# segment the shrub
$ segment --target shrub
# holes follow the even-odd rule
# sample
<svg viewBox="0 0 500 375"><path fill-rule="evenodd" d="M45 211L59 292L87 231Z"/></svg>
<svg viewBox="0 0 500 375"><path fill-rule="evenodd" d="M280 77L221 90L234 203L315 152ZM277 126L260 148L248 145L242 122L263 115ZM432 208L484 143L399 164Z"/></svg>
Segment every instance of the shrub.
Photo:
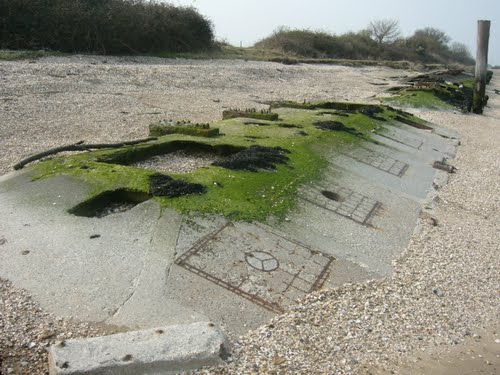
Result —
<svg viewBox="0 0 500 375"><path fill-rule="evenodd" d="M0 0L0 47L6 49L48 49L66 52L93 52L102 54L174 52L191 52L209 49L213 45L214 35L211 23L191 7L179 7L154 1L140 0Z"/></svg>
<svg viewBox="0 0 500 375"><path fill-rule="evenodd" d="M414 35L408 38L401 38L393 39L397 36L396 32L389 38L376 40L372 37L373 31L365 30L355 33L351 32L341 35L335 35L323 32L318 32L302 29L293 30L285 27L280 27L271 35L254 44L256 48L273 50L298 57L313 58L326 58L360 60L413 61L425 63L458 63L470 65L475 62L465 45L456 42L449 47L450 38L443 31L429 27L415 31Z"/></svg>
<svg viewBox="0 0 500 375"><path fill-rule="evenodd" d="M281 52L288 53L299 56L314 58L318 58L333 57L338 50L340 46L336 38L329 34L324 32L315 32L308 30L292 30L284 27L280 27L271 36L264 39L255 44L255 47L265 49L277 50Z"/></svg>

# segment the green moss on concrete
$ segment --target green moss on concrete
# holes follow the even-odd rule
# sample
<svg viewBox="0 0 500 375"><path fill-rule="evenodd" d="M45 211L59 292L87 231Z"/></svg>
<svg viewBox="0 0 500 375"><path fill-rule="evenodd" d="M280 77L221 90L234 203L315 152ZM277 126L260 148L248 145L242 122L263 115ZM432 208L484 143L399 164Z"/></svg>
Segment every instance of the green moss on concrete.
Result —
<svg viewBox="0 0 500 375"><path fill-rule="evenodd" d="M159 154L167 153L180 149L199 149L221 156L233 153L255 144L270 147L281 147L289 151L289 162L285 165L278 165L276 171L251 172L230 170L215 166L208 166L186 174L169 174L174 178L207 186L207 193L202 195L191 195L175 198L154 198L164 207L169 207L184 213L195 212L210 214L220 214L234 220L264 220L271 216L282 218L296 205L298 186L319 179L328 164L325 155L332 150L338 150L370 138L371 132L386 123L395 123L394 117L398 114L390 108L382 106L384 112L377 114L382 120L373 118L359 111L357 106L346 105L352 112L347 116L338 113L337 106L327 114L329 119L341 122L353 131L333 131L317 129L314 123L325 119L325 114L330 106L323 103L310 109L278 108L274 112L282 121L271 122L268 126L247 126L241 118L219 121L211 124L219 128L224 137L206 138L177 134L160 137L157 141L115 149L104 150L54 158L31 167L36 173L36 178L43 178L62 174L76 177L91 187L89 199L106 191L121 189L149 193L149 176L158 172L133 167L128 165ZM300 134L297 128L279 126L283 123L297 125L306 135Z"/></svg>
<svg viewBox="0 0 500 375"><path fill-rule="evenodd" d="M188 125L184 125L166 126L160 123L159 123L149 125L149 135L153 137L157 137L172 134L182 134L203 137L214 137L219 135L219 128L211 128L206 124L207 126L196 124Z"/></svg>
<svg viewBox="0 0 500 375"><path fill-rule="evenodd" d="M248 110L235 110L231 109L223 111L223 120L238 118L248 118L260 120L277 121L279 118L278 114L264 111Z"/></svg>
<svg viewBox="0 0 500 375"><path fill-rule="evenodd" d="M434 93L430 91L418 90L404 90L400 95L392 97L384 98L384 102L394 105L405 107L423 108L441 110L451 110L455 109L455 107L445 102L437 97Z"/></svg>
<svg viewBox="0 0 500 375"><path fill-rule="evenodd" d="M424 89L408 88L401 91L395 96L384 98L384 102L403 107L407 107L422 108L440 110L454 110L459 109L463 111L470 111L472 96L473 80L467 80L459 83L446 84L436 83L433 88Z"/></svg>

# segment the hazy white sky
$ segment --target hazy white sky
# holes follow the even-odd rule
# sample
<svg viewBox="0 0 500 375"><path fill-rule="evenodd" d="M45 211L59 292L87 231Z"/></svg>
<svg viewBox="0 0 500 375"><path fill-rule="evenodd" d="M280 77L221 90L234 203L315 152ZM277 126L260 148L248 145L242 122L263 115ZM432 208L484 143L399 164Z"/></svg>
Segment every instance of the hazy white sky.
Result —
<svg viewBox="0 0 500 375"><path fill-rule="evenodd" d="M358 31L366 27L370 21L375 19L392 18L399 20L402 31L405 36L411 35L416 29L431 26L444 31L455 41L465 43L475 57L477 20L487 19L492 21L490 41L489 63L500 66L500 0L345 0L220 0L162 0L178 5L193 6L214 23L217 37L226 40L234 45L248 46L267 36L279 26L285 25L294 28L306 28L339 34L351 31Z"/></svg>

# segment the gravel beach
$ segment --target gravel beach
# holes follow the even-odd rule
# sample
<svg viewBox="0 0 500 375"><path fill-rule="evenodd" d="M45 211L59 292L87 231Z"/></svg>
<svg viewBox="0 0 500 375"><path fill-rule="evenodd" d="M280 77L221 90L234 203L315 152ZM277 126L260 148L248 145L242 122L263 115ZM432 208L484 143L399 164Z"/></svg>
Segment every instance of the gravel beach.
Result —
<svg viewBox="0 0 500 375"><path fill-rule="evenodd" d="M407 249L395 262L395 273L391 278L344 286L338 289L315 292L289 311L240 339L235 345L233 362L227 368L201 370L197 373L250 374L336 374L435 373L452 374L461 372L434 372L436 356L448 359L451 367L460 360L487 375L500 372L500 336L497 332L500 308L500 270L498 266L500 207L500 160L499 156L500 97L491 92L490 104L484 116L434 112L418 112L420 117L459 132L462 137L457 158L450 162L458 169L446 186L439 188L435 199L423 212L419 225ZM145 137L148 123L164 119L206 122L219 119L224 108L262 108L265 100L332 100L367 101L412 72L377 67L355 68L320 65L287 66L266 62L167 60L152 58L122 58L95 56L48 57L34 61L0 62L0 175L11 171L11 166L24 157L51 147L77 142L111 142ZM0 279L0 374L47 374L45 347L56 340L117 332L119 328L66 320L44 313L27 293ZM490 88L500 87L497 71ZM177 154L188 171L190 161ZM3 238L0 232L0 252Z"/></svg>

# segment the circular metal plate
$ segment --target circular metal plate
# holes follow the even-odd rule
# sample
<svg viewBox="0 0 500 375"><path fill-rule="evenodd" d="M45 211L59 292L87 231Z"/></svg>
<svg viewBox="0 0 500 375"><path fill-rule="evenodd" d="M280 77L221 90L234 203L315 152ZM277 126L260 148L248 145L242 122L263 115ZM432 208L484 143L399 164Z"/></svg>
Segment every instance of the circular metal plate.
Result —
<svg viewBox="0 0 500 375"><path fill-rule="evenodd" d="M245 258L247 263L252 267L260 271L267 272L271 272L275 270L279 267L279 263L277 259L269 253L257 251L253 251L255 252L246 253Z"/></svg>

